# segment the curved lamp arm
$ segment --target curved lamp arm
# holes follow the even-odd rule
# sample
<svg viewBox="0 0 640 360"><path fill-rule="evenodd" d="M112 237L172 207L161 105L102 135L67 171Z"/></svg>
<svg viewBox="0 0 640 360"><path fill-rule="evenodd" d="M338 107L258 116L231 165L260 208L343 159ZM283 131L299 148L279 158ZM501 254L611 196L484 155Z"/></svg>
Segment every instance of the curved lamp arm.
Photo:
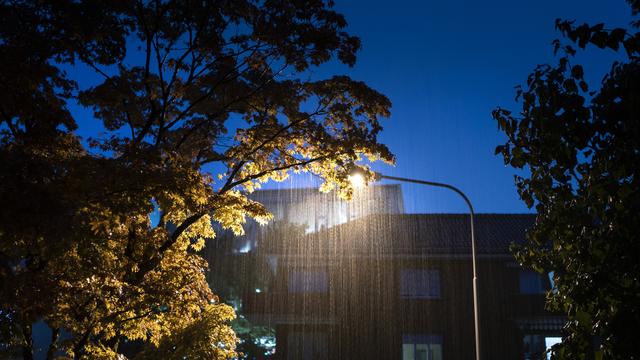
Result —
<svg viewBox="0 0 640 360"><path fill-rule="evenodd" d="M454 186L449 184L422 180L390 176L375 172L376 179L386 179L419 184L438 187L445 188L453 191L462 197L469 209L470 215L471 239L472 260L473 282L473 297L474 319L475 348L476 360L480 360L479 320L478 313L478 298L477 285L478 281L476 263L476 244L474 226L474 209L469 199L461 190Z"/></svg>

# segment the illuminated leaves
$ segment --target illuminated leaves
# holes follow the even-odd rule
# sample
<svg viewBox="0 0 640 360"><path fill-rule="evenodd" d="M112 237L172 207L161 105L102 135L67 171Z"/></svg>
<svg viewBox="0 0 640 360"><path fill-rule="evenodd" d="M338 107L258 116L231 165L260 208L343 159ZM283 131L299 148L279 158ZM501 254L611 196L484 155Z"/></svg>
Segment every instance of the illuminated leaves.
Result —
<svg viewBox="0 0 640 360"><path fill-rule="evenodd" d="M187 320L175 325L170 335L163 338L161 342L147 346L135 359L156 359L160 358L169 359L201 358L206 359L231 359L237 357L235 346L237 339L235 334L228 324L235 316L233 310L230 306L222 304L212 304L205 307L195 319Z"/></svg>

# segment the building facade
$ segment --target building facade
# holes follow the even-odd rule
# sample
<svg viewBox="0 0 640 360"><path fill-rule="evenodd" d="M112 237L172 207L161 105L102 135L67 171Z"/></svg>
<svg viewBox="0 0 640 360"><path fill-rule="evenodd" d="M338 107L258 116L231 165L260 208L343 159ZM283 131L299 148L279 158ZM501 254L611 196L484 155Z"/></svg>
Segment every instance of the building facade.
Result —
<svg viewBox="0 0 640 360"><path fill-rule="evenodd" d="M397 359L410 360L473 359L474 353L472 279L468 214L420 214L380 213L368 215L297 237L282 235L263 241L256 251L269 260L270 282L261 292L249 292L244 300L243 312L251 321L276 328L276 359ZM533 223L535 215L499 214L478 214L476 224L481 351L483 359L540 359L548 346L558 341L564 320L560 315L547 313L544 308L545 293L553 287L549 278L518 266L509 248L510 244L522 242L526 231Z"/></svg>

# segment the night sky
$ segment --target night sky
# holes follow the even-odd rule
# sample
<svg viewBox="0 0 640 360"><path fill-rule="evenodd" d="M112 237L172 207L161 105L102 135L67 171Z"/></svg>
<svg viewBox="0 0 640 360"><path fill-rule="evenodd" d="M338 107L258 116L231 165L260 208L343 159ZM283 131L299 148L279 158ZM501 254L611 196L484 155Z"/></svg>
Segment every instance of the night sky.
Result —
<svg viewBox="0 0 640 360"><path fill-rule="evenodd" d="M376 166L379 171L392 175L446 182L456 185L466 192L478 212L525 212L529 211L518 198L513 181L514 170L504 166L502 158L493 154L495 146L505 141L490 113L497 105L517 111L514 85L525 84L529 73L538 64L554 61L551 42L561 35L554 30L555 19L560 18L593 23L603 22L609 27L628 26L631 16L630 8L624 0L499 0L359 1L336 1L336 8L347 17L350 31L361 37L363 46L355 68L333 67L334 72L344 71L387 95L393 103L392 116L386 123L382 139L397 156L397 167ZM406 205L409 211L446 212L463 212L467 209L460 199L445 190L408 186L404 188ZM599 83L611 63L612 53L596 49L577 59L585 65L586 74L592 84Z"/></svg>
<svg viewBox="0 0 640 360"><path fill-rule="evenodd" d="M491 117L491 111L499 105L516 111L514 85L525 83L527 76L536 64L554 61L550 42L561 35L554 30L554 19L561 18L593 23L604 22L608 27L627 26L631 18L630 9L624 0L544 0L530 1L496 0L474 1L468 0L396 1L366 0L336 0L335 8L345 15L349 24L348 31L361 38L363 46L354 69L333 62L313 71L312 77L318 79L342 73L365 82L391 99L393 105L391 118L384 122L385 129L380 139L397 155L397 166L376 165L375 169L386 174L451 183L466 191L478 212L525 212L529 211L518 198L513 181L514 170L503 165L502 158L493 155L495 146L505 141ZM411 212L466 212L466 208L460 199L444 190L407 185L404 189L406 209ZM592 83L599 82L612 60L612 53L595 49L578 58ZM80 126L80 134L85 136L95 134L97 127L90 110L71 106ZM82 77L81 86L89 85L99 78L88 75L82 67L67 70ZM270 187L309 186L305 179L293 179Z"/></svg>

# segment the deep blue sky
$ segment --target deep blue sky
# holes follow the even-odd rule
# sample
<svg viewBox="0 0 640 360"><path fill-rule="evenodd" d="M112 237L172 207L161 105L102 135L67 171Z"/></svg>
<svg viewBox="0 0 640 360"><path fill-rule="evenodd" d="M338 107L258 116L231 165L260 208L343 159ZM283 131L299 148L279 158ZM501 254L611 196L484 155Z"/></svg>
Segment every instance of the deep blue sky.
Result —
<svg viewBox="0 0 640 360"><path fill-rule="evenodd" d="M346 15L350 32L360 36L363 46L354 69L331 65L327 71L345 72L354 78L362 80L388 96L393 104L391 119L386 123L382 139L397 156L397 167L379 166L378 170L392 175L447 182L457 185L468 194L478 212L529 212L518 198L513 181L513 170L504 166L501 158L493 155L495 146L505 141L489 114L498 105L516 110L514 86L525 83L527 75L538 64L553 61L551 41L561 35L554 30L555 18L574 19L578 22L604 22L609 26L627 26L631 18L630 8L624 0L515 0L427 0L421 1L337 0L335 8ZM408 186L404 188L406 205L410 211L462 212L467 210L461 200L445 191ZM611 54L596 49L581 58L591 79L599 82L610 63Z"/></svg>
<svg viewBox="0 0 640 360"><path fill-rule="evenodd" d="M627 26L631 18L630 10L624 0L480 0L396 0L391 2L379 0L336 0L335 8L345 15L349 24L348 31L360 37L363 45L356 66L352 69L332 62L314 71L314 77L321 78L344 73L355 79L364 81L390 98L393 104L391 119L386 121L381 140L397 155L397 167L376 166L377 170L392 175L445 182L456 185L468 194L478 212L529 212L518 198L513 183L513 170L504 166L501 158L493 155L494 148L505 140L489 114L497 105L517 110L514 100L514 86L525 82L527 76L536 64L553 61L551 41L561 35L554 30L554 21L557 17L592 23L603 22L611 26ZM465 212L466 208L460 199L444 190L407 185L404 189L406 209L412 212ZM611 59L611 53L595 50L580 59L586 66L587 77L599 82ZM80 124L80 134L87 136L96 130L90 110L71 107ZM69 69L83 75L81 86L91 85L91 80L100 78L84 76L85 68ZM309 186L304 180L294 179L276 187Z"/></svg>

